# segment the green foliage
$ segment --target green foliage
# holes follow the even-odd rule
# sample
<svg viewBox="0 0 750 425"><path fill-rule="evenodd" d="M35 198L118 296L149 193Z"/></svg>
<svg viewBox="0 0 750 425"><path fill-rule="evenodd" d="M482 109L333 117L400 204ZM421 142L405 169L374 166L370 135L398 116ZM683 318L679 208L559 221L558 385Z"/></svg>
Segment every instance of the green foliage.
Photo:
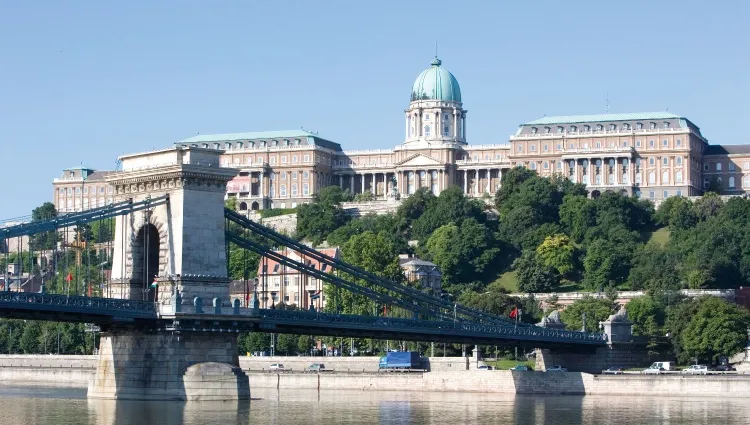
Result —
<svg viewBox="0 0 750 425"><path fill-rule="evenodd" d="M467 199L460 188L454 186L445 190L433 201L428 203L426 208L418 218L413 221L412 230L412 237L424 244L433 232L440 227L447 224L460 224L464 219L473 218L476 222L484 223L486 220L481 201Z"/></svg>
<svg viewBox="0 0 750 425"><path fill-rule="evenodd" d="M266 209L258 211L262 219L263 218L267 218L274 217L282 215L290 214L294 214L297 210L296 208L276 208L272 209Z"/></svg>
<svg viewBox="0 0 750 425"><path fill-rule="evenodd" d="M575 258L574 254L575 248L572 244L569 237L563 234L558 234L546 237L544 241L536 248L536 255L541 264L553 268L561 275L565 275L573 271L575 266L574 262Z"/></svg>
<svg viewBox="0 0 750 425"><path fill-rule="evenodd" d="M79 324L35 321L28 320L0 319L0 353L23 354L92 354L96 341L93 334L84 333L84 324Z"/></svg>
<svg viewBox="0 0 750 425"><path fill-rule="evenodd" d="M549 292L555 289L560 283L560 276L554 268L543 263L534 251L526 251L514 262L513 267L517 271L518 287L520 291L529 293L540 292Z"/></svg>
<svg viewBox="0 0 750 425"><path fill-rule="evenodd" d="M323 189L317 194L313 203L303 204L297 207L297 224L296 231L299 238L308 239L317 245L323 242L331 232L344 225L349 220L339 203L347 199L347 194L336 186L331 186Z"/></svg>
<svg viewBox="0 0 750 425"><path fill-rule="evenodd" d="M658 336L662 335L666 316L665 306L661 303L659 299L649 295L639 297L635 298L628 302L627 307L628 318L633 324L633 334L643 336Z"/></svg>
<svg viewBox="0 0 750 425"><path fill-rule="evenodd" d="M399 253L405 253L410 251L407 242L405 234L405 222L398 215L392 214L379 215L369 214L369 215L351 220L345 225L340 227L329 234L327 239L329 246L344 246L351 237L368 231L375 233L383 233L394 246Z"/></svg>
<svg viewBox="0 0 750 425"><path fill-rule="evenodd" d="M54 231L47 232L43 232L33 235L30 239L30 248L35 251L53 249L56 241L56 235ZM32 210L32 221L42 221L52 219L57 217L57 212L53 203L49 202L45 202L44 204Z"/></svg>
<svg viewBox="0 0 750 425"><path fill-rule="evenodd" d="M718 298L708 297L698 301L698 308L692 316L682 333L681 338L685 356L708 361L716 361L719 356L731 356L742 350L747 342L747 330L750 325L750 312L736 305L728 303Z"/></svg>
<svg viewBox="0 0 750 425"><path fill-rule="evenodd" d="M442 272L443 284L446 290L458 285L465 285L475 281L484 280L496 258L500 255L500 250L493 235L486 227L472 218L461 221L460 225L452 224L446 224L435 230L426 242L426 250L433 262L439 266Z"/></svg>
<svg viewBox="0 0 750 425"><path fill-rule="evenodd" d="M674 253L658 244L654 243L650 243L637 249L633 259L633 266L628 277L628 283L631 289L636 290L646 289L653 290L674 290L681 289L682 285L679 278L679 273L676 268L677 260Z"/></svg>
<svg viewBox="0 0 750 425"><path fill-rule="evenodd" d="M622 284L627 279L630 267L631 253L628 247L609 239L597 239L589 245L584 261L584 282L587 288L592 291L599 291L603 290L609 286L617 286Z"/></svg>
<svg viewBox="0 0 750 425"><path fill-rule="evenodd" d="M435 195L427 188L422 187L403 201L396 212L397 217L403 220L407 226L411 226L412 223L419 218L436 199Z"/></svg>
<svg viewBox="0 0 750 425"><path fill-rule="evenodd" d="M591 332L598 332L599 322L607 320L608 316L615 313L615 305L610 299L601 299L585 296L585 297L573 303L561 312L561 318L569 330L581 330L583 326L583 315L585 312L586 318L586 323L585 330Z"/></svg>
<svg viewBox="0 0 750 425"><path fill-rule="evenodd" d="M369 202L375 200L375 196L372 192L368 191L365 191L365 192L358 194L354 196L354 202Z"/></svg>

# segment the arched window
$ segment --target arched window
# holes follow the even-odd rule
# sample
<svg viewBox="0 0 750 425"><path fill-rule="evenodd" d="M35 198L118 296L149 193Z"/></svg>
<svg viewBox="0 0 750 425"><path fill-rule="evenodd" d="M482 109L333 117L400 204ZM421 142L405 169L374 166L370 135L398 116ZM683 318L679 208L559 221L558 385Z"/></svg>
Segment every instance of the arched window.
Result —
<svg viewBox="0 0 750 425"><path fill-rule="evenodd" d="M537 169L537 165L536 162L531 162L530 166L531 170L535 170Z"/></svg>
<svg viewBox="0 0 750 425"><path fill-rule="evenodd" d="M662 184L669 184L669 173L668 171L664 171L662 175Z"/></svg>
<svg viewBox="0 0 750 425"><path fill-rule="evenodd" d="M648 183L651 184L655 184L655 172L651 171L648 175Z"/></svg>
<svg viewBox="0 0 750 425"><path fill-rule="evenodd" d="M735 177L731 176L728 179L728 187L731 188L735 188Z"/></svg>
<svg viewBox="0 0 750 425"><path fill-rule="evenodd" d="M428 125L424 126L424 135L427 137L431 136L430 135L430 127L431 126Z"/></svg>
<svg viewBox="0 0 750 425"><path fill-rule="evenodd" d="M574 160L570 160L569 163L569 168L573 169L575 166L575 162Z"/></svg>
<svg viewBox="0 0 750 425"><path fill-rule="evenodd" d="M280 187L280 196L286 196L287 191L286 190L286 184L281 184Z"/></svg>
<svg viewBox="0 0 750 425"><path fill-rule="evenodd" d="M717 177L716 181L718 186L720 186L721 187L723 183L723 179L721 177Z"/></svg>
<svg viewBox="0 0 750 425"><path fill-rule="evenodd" d="M595 177L595 181L597 185L601 185L602 181L602 177L601 174L596 174Z"/></svg>
<svg viewBox="0 0 750 425"><path fill-rule="evenodd" d="M676 156L676 164L678 165L682 165L683 161L683 158L678 156L677 158Z"/></svg>
<svg viewBox="0 0 750 425"><path fill-rule="evenodd" d="M305 195L305 196L309 195L309 184L307 183L306 182L303 186L303 195Z"/></svg>
<svg viewBox="0 0 750 425"><path fill-rule="evenodd" d="M297 196L297 183L293 183L291 186L291 195L293 196Z"/></svg>
<svg viewBox="0 0 750 425"><path fill-rule="evenodd" d="M679 184L679 183L683 183L683 172L681 171L677 171L675 175L675 182Z"/></svg>
<svg viewBox="0 0 750 425"><path fill-rule="evenodd" d="M716 166L716 171L722 171L722 165L721 163L717 163Z"/></svg>

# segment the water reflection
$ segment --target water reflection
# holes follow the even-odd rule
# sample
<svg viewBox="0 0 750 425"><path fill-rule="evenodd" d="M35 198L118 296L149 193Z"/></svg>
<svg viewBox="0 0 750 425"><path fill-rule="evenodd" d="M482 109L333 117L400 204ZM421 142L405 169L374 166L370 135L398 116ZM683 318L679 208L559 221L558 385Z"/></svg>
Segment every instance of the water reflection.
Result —
<svg viewBox="0 0 750 425"><path fill-rule="evenodd" d="M672 424L681 425L704 424L747 424L750 417L750 399L693 399L656 397L542 396L519 396L494 394L382 392L346 391L274 390L254 389L253 402L168 402L89 400L85 399L85 391L35 388L24 389L0 387L0 425L10 424L103 425L133 425L156 424L162 425L243 424L308 425L312 423L324 423L328 425L373 424L455 425L460 424L547 424L551 425L582 424Z"/></svg>

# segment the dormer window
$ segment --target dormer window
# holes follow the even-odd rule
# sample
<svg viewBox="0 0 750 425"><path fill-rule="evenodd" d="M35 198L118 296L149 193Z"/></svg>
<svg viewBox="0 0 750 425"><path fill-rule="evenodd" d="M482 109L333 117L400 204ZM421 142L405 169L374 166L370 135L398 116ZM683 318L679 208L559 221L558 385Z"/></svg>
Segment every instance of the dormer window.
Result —
<svg viewBox="0 0 750 425"><path fill-rule="evenodd" d="M265 141L261 141L261 147L265 147L267 146L267 142Z"/></svg>
<svg viewBox="0 0 750 425"><path fill-rule="evenodd" d="M563 133L564 129L563 126L558 126L557 128L557 132L559 133Z"/></svg>
<svg viewBox="0 0 750 425"><path fill-rule="evenodd" d="M654 129L656 128L656 124L655 122L651 122L650 125L650 129Z"/></svg>
<svg viewBox="0 0 750 425"><path fill-rule="evenodd" d="M622 125L622 128L625 130L629 130L631 129L631 125L626 123Z"/></svg>
<svg viewBox="0 0 750 425"><path fill-rule="evenodd" d="M214 148L218 150L220 149L220 145L219 143L215 143L214 146Z"/></svg>
<svg viewBox="0 0 750 425"><path fill-rule="evenodd" d="M570 127L569 131L571 132L575 132L577 131L577 127L575 126L570 126Z"/></svg>
<svg viewBox="0 0 750 425"><path fill-rule="evenodd" d="M643 129L643 123L639 122L636 124L636 128L639 130Z"/></svg>
<svg viewBox="0 0 750 425"><path fill-rule="evenodd" d="M590 132L591 128L589 125L585 125L584 127L584 131L588 132L589 130Z"/></svg>
<svg viewBox="0 0 750 425"><path fill-rule="evenodd" d="M616 124L610 124L610 131L615 131L617 128Z"/></svg>
<svg viewBox="0 0 750 425"><path fill-rule="evenodd" d="M231 143L227 142L226 144L225 142L225 146L226 150L231 150L232 148L232 147Z"/></svg>
<svg viewBox="0 0 750 425"><path fill-rule="evenodd" d="M243 142L237 142L236 144L236 148L238 149L242 149L243 145Z"/></svg>
<svg viewBox="0 0 750 425"><path fill-rule="evenodd" d="M549 127L545 127L545 134L549 134L551 132L551 128Z"/></svg>
<svg viewBox="0 0 750 425"><path fill-rule="evenodd" d="M251 142L253 141L249 142L249 146L252 148L256 147L255 146L255 142Z"/></svg>
<svg viewBox="0 0 750 425"><path fill-rule="evenodd" d="M209 147L208 143L204 143L203 145L202 143L202 148L204 148L208 149Z"/></svg>
<svg viewBox="0 0 750 425"><path fill-rule="evenodd" d="M666 121L664 122L663 123L663 127L664 129L668 129L670 127L670 123Z"/></svg>
<svg viewBox="0 0 750 425"><path fill-rule="evenodd" d="M538 132L538 128L536 127L532 127L531 132L533 134L537 134Z"/></svg>
<svg viewBox="0 0 750 425"><path fill-rule="evenodd" d="M294 144L296 145L300 145L300 141L299 139L295 139Z"/></svg>
<svg viewBox="0 0 750 425"><path fill-rule="evenodd" d="M597 126L597 130L600 131L604 130L603 129L603 125L602 124L598 124Z"/></svg>

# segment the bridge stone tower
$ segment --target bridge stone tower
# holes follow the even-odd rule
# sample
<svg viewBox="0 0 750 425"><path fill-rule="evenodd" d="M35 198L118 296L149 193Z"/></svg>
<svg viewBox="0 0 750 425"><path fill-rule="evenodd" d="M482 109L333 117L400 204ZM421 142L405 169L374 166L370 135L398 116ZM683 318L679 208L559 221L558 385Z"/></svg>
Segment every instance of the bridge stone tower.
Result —
<svg viewBox="0 0 750 425"><path fill-rule="evenodd" d="M137 201L169 194L168 204L117 218L113 260L111 298L157 301L162 311L166 308L175 311L175 306L171 305L175 291L179 291L182 302L192 306L195 297L200 297L203 304L209 305L215 297L225 303L229 303L227 264L224 231L224 196L227 182L236 175L235 169L219 167L220 151L200 148L173 148L165 150L121 156L122 171L111 175L107 180L115 189L115 202L129 200Z"/></svg>
<svg viewBox="0 0 750 425"><path fill-rule="evenodd" d="M154 301L158 307L158 320L105 327L101 335L99 359L96 372L89 385L88 395L92 398L169 400L248 400L250 394L248 377L240 370L235 333L212 330L210 326L180 331L173 326L181 319L210 321L210 314L220 314L221 305L229 305L229 283L225 243L224 198L226 183L237 171L219 167L220 151L197 148L173 148L119 157L123 168L106 179L115 187L116 202L128 200L138 201L168 195L170 202L117 218L111 287L107 289L111 298ZM203 305L213 305L213 313L204 314Z"/></svg>

